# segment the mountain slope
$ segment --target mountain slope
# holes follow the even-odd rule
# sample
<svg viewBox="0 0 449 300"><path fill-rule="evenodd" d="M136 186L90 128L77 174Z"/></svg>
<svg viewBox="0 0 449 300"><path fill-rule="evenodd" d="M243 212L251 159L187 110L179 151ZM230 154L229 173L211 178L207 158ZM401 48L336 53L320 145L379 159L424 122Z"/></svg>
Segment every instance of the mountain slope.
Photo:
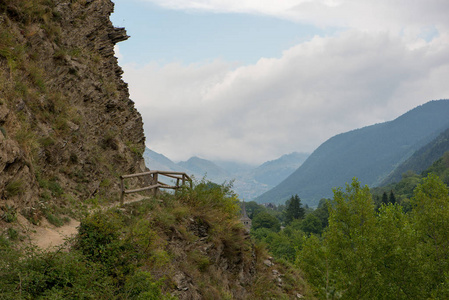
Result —
<svg viewBox="0 0 449 300"><path fill-rule="evenodd" d="M272 186L279 184L282 180L286 178L291 174L307 159L310 154L294 152L289 154L284 155L279 158L275 160L269 161L264 163L252 171L252 176L256 181Z"/></svg>
<svg viewBox="0 0 449 300"><path fill-rule="evenodd" d="M190 173L189 172L189 171L177 164L172 161L168 158L162 154L158 153L147 148L146 148L143 155L145 162L146 166L151 170L175 171Z"/></svg>
<svg viewBox="0 0 449 300"><path fill-rule="evenodd" d="M449 150L449 128L444 131L436 138L428 144L418 150L408 159L394 170L380 185L383 186L401 180L402 174L410 170L418 174L422 172L431 166L435 162L442 157L445 152Z"/></svg>
<svg viewBox="0 0 449 300"><path fill-rule="evenodd" d="M310 205L316 205L321 198L331 196L333 187L343 186L355 176L364 184L376 186L398 165L412 155L415 151L429 142L449 126L449 100L440 100L429 102L412 110L392 121L373 125L334 136L318 147L306 161L291 175L273 189L258 197L256 201L260 203L269 202L281 202L294 194L298 194L304 202Z"/></svg>
<svg viewBox="0 0 449 300"><path fill-rule="evenodd" d="M202 159L197 157L193 157L186 161L180 162L179 161L178 165L183 168L188 170L193 173L193 175L199 179L205 176L210 179L220 183L224 181L230 177L230 174L225 170L218 166L214 163L208 160Z"/></svg>

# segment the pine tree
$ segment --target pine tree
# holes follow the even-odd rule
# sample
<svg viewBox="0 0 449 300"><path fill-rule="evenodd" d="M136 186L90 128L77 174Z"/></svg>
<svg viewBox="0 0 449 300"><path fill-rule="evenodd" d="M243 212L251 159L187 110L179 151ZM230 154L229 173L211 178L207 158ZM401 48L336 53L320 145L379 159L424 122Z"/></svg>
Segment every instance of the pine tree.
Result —
<svg viewBox="0 0 449 300"><path fill-rule="evenodd" d="M285 220L286 224L290 224L293 220L298 219L303 219L305 214L305 210L302 206L302 204L300 199L298 195L297 195L290 197L289 203L286 210Z"/></svg>
<svg viewBox="0 0 449 300"><path fill-rule="evenodd" d="M396 199L395 196L393 192L393 190L390 191L389 199L389 203L394 204L396 203Z"/></svg>
<svg viewBox="0 0 449 300"><path fill-rule="evenodd" d="M382 204L387 205L389 203L388 196L386 192L385 191L382 195L382 199L381 202Z"/></svg>

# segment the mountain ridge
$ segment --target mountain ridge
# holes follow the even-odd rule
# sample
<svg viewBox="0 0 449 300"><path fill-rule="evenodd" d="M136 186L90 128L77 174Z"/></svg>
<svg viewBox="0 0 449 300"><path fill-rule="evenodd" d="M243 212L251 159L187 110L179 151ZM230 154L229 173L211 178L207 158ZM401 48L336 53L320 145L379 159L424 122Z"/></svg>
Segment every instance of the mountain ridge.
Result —
<svg viewBox="0 0 449 300"><path fill-rule="evenodd" d="M408 158L417 150L432 140L443 130L449 126L449 100L434 100L413 109L391 121L376 124L353 130L333 136L318 147L303 164L280 184L255 199L258 203L271 202L282 202L294 194L298 194L304 202L312 206L317 205L319 200L324 197L331 197L333 187L344 186L345 182L350 182L352 177L356 177L364 183L374 187L381 182L393 169Z"/></svg>
<svg viewBox="0 0 449 300"><path fill-rule="evenodd" d="M405 161L392 171L380 184L380 186L384 186L401 180L402 174L409 171L412 171L418 174L424 171L428 168L435 162L442 157L445 152L449 151L449 128L444 131L433 140L432 141L416 151L416 152Z"/></svg>
<svg viewBox="0 0 449 300"><path fill-rule="evenodd" d="M309 154L295 152L281 156L277 159L272 160L255 167L250 165L233 162L227 162L223 161L215 162L195 157L190 158L189 160L176 163L163 155L146 148L144 155L145 162L148 168L155 169L185 172L193 176L197 179L206 179L220 184L224 182L229 182L233 181L233 187L236 193L242 198L248 201L266 191L284 179L305 161Z"/></svg>

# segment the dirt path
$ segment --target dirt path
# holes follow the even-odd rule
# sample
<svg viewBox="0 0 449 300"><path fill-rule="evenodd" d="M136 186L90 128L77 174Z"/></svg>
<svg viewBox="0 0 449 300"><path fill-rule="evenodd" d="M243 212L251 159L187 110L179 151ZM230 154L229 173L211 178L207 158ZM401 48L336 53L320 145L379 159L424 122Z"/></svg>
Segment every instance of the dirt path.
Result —
<svg viewBox="0 0 449 300"><path fill-rule="evenodd" d="M30 233L30 238L29 242L34 245L35 245L44 250L50 250L62 246L67 239L76 235L78 231L78 227L80 224L80 222L74 219L70 219L70 222L60 227L57 227L51 224L44 218L42 221L41 225L37 226L30 224L25 218L21 217L18 220L25 232ZM130 198L123 203L127 204L137 202L146 198L148 198L140 195L137 195L133 197L128 197ZM109 205L102 208L103 209L107 209L121 205L117 203L115 204ZM91 210L95 211L96 209Z"/></svg>
<svg viewBox="0 0 449 300"><path fill-rule="evenodd" d="M70 222L60 227L56 227L45 220L41 226L36 227L35 231L30 236L30 242L35 245L42 249L50 250L52 248L56 248L64 244L65 240L76 235L78 231L77 227L79 226L80 222L70 218Z"/></svg>

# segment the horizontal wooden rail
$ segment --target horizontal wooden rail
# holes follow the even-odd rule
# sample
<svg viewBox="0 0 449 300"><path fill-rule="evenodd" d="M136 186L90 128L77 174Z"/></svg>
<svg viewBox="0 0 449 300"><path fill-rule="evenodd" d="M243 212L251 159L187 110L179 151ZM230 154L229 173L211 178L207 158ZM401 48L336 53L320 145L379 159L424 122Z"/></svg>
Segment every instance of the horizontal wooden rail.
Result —
<svg viewBox="0 0 449 300"><path fill-rule="evenodd" d="M169 189L178 189L182 186L186 184L187 180L190 184L191 189L192 187L192 179L185 173L181 172L163 171L155 170L151 171L140 173L124 175L120 176L121 193L120 200L120 204L123 206L125 193L126 194L138 192L149 190L154 190L154 195L156 196L160 188ZM125 189L124 180L130 178L139 177L143 176L148 176L149 178L150 185L145 187L138 188L132 189ZM159 175L165 176L171 178L176 179L176 185L169 185L165 183L159 181ZM183 183L180 185L180 181Z"/></svg>

